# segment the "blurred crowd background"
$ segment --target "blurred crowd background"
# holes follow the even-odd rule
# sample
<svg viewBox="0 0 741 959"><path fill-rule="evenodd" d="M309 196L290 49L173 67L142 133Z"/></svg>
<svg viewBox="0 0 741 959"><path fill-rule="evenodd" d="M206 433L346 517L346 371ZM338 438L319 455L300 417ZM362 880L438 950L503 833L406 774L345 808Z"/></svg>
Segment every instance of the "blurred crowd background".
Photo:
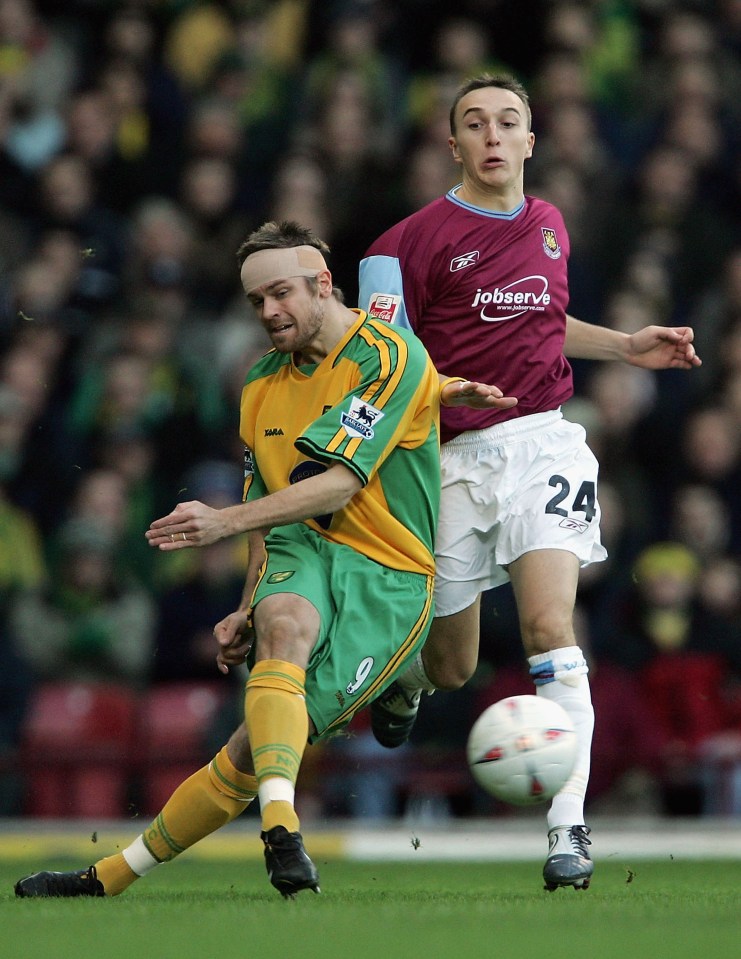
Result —
<svg viewBox="0 0 741 959"><path fill-rule="evenodd" d="M597 723L588 810L689 815L741 813L741 0L223 0L0 0L0 815L114 816L157 809L173 784L212 755L239 717L242 677L216 672L211 628L239 602L246 557L238 541L162 557L146 546L143 530L178 501L197 498L216 506L239 501L241 486L238 403L244 372L267 345L239 285L235 251L246 234L267 219L297 219L328 239L334 280L355 303L358 261L377 234L458 182L447 145L449 104L459 83L482 70L515 73L531 94L537 146L526 168L526 190L559 206L571 235L571 314L630 333L648 324L692 324L703 366L691 372L647 372L620 364L575 363L576 394L564 413L583 424L601 464L602 534L611 558L583 572L577 606L578 640L590 654ZM394 752L376 747L361 715L345 736L309 753L299 792L300 812L322 816L423 816L512 815L475 789L461 753L469 726L483 706L512 692L530 692L511 593L506 586L484 596L480 670L464 690L425 698L411 744Z"/></svg>

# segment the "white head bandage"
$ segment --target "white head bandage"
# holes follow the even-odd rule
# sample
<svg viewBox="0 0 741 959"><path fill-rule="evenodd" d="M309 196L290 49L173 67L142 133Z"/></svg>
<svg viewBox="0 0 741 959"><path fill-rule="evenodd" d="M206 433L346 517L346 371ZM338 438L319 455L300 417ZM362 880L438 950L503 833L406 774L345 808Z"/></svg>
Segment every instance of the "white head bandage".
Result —
<svg viewBox="0 0 741 959"><path fill-rule="evenodd" d="M248 294L259 287L278 280L299 276L315 276L328 268L320 250L308 245L294 247L260 250L251 254L245 259L241 271L241 276L244 289Z"/></svg>

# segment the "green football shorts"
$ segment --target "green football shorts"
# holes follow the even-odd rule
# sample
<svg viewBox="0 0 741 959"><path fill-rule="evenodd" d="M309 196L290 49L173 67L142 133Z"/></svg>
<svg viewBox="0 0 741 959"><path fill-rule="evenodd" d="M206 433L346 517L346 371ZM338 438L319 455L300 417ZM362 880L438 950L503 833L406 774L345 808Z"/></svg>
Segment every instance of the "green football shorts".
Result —
<svg viewBox="0 0 741 959"><path fill-rule="evenodd" d="M308 713L317 731L312 742L335 733L350 721L355 712L367 705L387 686L424 641L433 617L432 576L396 570L379 564L347 546L331 543L302 523L273 529L266 540L267 562L255 593L254 607L269 594L292 593L302 596L318 610L321 623L317 642L309 661L306 676L306 698Z"/></svg>

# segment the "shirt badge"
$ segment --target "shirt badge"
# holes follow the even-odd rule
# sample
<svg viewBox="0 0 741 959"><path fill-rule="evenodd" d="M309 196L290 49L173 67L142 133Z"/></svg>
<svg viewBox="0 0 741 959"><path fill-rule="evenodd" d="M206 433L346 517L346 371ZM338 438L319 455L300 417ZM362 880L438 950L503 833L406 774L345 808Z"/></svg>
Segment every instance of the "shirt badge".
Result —
<svg viewBox="0 0 741 959"><path fill-rule="evenodd" d="M385 414L368 403L362 401L358 396L353 396L349 412L341 412L341 423L347 434L352 437L364 439L371 439L375 436L373 426L383 418Z"/></svg>
<svg viewBox="0 0 741 959"><path fill-rule="evenodd" d="M398 295L385 294L376 292L371 296L368 311L369 316L386 322L393 323L395 314L397 313L402 298Z"/></svg>
<svg viewBox="0 0 741 959"><path fill-rule="evenodd" d="M541 227L543 239L543 247L546 254L553 259L558 259L561 255L561 248L558 242L555 230L547 227Z"/></svg>

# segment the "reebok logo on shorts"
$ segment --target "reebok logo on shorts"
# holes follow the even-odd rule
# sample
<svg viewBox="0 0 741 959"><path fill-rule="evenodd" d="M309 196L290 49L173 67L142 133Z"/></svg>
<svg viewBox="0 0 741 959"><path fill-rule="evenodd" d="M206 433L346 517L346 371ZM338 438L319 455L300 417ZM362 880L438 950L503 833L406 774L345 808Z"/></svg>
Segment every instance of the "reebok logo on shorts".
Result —
<svg viewBox="0 0 741 959"><path fill-rule="evenodd" d="M563 528L570 529L577 532L582 533L589 529L589 525L588 523L571 518L566 518L560 521L559 526Z"/></svg>

